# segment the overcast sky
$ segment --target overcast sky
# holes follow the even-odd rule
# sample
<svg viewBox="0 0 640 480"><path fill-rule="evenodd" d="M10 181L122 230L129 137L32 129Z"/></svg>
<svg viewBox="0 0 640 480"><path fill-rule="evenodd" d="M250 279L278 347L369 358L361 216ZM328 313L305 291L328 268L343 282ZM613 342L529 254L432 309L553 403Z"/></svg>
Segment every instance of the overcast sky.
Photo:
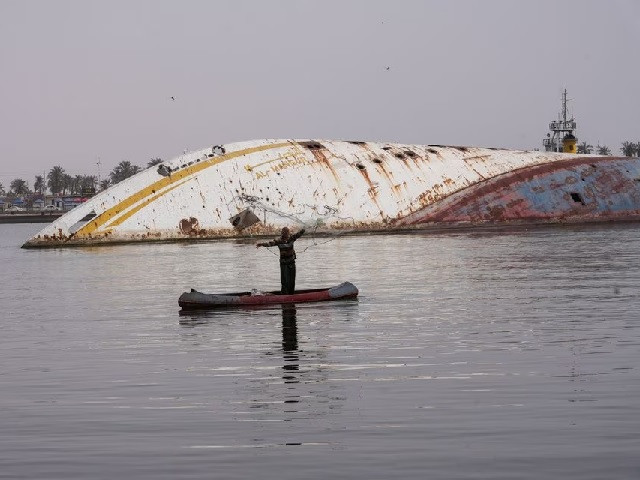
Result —
<svg viewBox="0 0 640 480"><path fill-rule="evenodd" d="M6 189L13 178L22 177L33 186L33 176L60 164L69 174L97 174L100 157L102 178L122 159L144 166L151 157L171 158L181 152L220 143L263 138L314 138L507 147L521 149L540 148L550 122L558 117L562 89L567 87L578 126L578 140L609 145L617 154L622 140L640 141L640 0L382 1L378 0L198 1L54 1L0 0L0 181Z"/></svg>

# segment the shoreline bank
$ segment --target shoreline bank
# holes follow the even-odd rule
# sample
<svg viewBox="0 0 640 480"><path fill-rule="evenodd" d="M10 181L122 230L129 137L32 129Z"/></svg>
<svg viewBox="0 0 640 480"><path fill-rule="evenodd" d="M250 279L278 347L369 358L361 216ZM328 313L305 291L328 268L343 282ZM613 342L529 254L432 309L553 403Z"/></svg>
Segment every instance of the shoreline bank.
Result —
<svg viewBox="0 0 640 480"><path fill-rule="evenodd" d="M63 215L63 213L24 213L8 214L2 213L4 214L0 214L0 224L23 223L51 223L56 219Z"/></svg>

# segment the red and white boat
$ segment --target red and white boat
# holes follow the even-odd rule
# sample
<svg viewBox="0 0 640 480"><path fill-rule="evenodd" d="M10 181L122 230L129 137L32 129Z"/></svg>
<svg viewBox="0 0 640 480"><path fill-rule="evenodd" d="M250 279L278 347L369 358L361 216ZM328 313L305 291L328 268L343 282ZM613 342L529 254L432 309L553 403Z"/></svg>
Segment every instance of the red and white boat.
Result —
<svg viewBox="0 0 640 480"><path fill-rule="evenodd" d="M344 282L336 286L328 288L299 290L292 294L282 294L278 291L270 292L246 292L219 294L209 294L200 292L193 289L189 292L184 292L179 298L178 303L182 310L188 310L211 309L225 307L258 306L263 305L289 304L340 300L357 298L359 292L355 285L349 282Z"/></svg>

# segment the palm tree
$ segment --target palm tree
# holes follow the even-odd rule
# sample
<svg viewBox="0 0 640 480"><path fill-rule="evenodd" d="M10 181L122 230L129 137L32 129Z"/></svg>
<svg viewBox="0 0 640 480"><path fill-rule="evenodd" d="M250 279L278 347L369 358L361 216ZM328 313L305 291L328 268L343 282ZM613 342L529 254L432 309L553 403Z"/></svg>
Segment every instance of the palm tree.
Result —
<svg viewBox="0 0 640 480"><path fill-rule="evenodd" d="M100 188L100 190L104 190L110 187L110 181L109 179L105 179L101 181L99 186Z"/></svg>
<svg viewBox="0 0 640 480"><path fill-rule="evenodd" d="M25 195L29 193L29 190L27 182L25 180L19 178L13 179L10 184L10 188L13 193L17 196Z"/></svg>
<svg viewBox="0 0 640 480"><path fill-rule="evenodd" d="M611 155L611 150L606 146L602 146L598 145L597 148L597 152L599 155L603 155L607 156Z"/></svg>
<svg viewBox="0 0 640 480"><path fill-rule="evenodd" d="M95 190L97 182L97 178L95 176L89 175L85 175L87 176L82 176L80 186L83 193L88 192L95 193Z"/></svg>
<svg viewBox="0 0 640 480"><path fill-rule="evenodd" d="M63 176L62 183L62 194L65 195L67 194L67 191L71 192L72 183L73 179L70 175L65 173Z"/></svg>
<svg viewBox="0 0 640 480"><path fill-rule="evenodd" d="M73 195L77 195L81 193L83 176L81 175L76 175L72 178L71 183L71 187L70 187L72 196Z"/></svg>
<svg viewBox="0 0 640 480"><path fill-rule="evenodd" d="M636 153L637 149L636 145L633 142L625 141L622 144L621 151L625 157L633 157Z"/></svg>
<svg viewBox="0 0 640 480"><path fill-rule="evenodd" d="M582 154L591 154L592 152L593 146L588 144L586 143L588 142L582 142L582 143L578 145L577 152L577 153Z"/></svg>
<svg viewBox="0 0 640 480"><path fill-rule="evenodd" d="M150 159L147 163L147 168L149 168L151 167L159 164L162 163L162 159L158 157L159 158L154 158Z"/></svg>
<svg viewBox="0 0 640 480"><path fill-rule="evenodd" d="M0 185L0 195L5 195L5 193L6 193L2 184L1 182Z"/></svg>
<svg viewBox="0 0 640 480"><path fill-rule="evenodd" d="M125 160L120 162L112 171L110 174L112 184L118 183L123 180L132 176L140 171L140 167L136 165L132 165L130 161Z"/></svg>
<svg viewBox="0 0 640 480"><path fill-rule="evenodd" d="M49 172L47 176L47 184L52 194L58 194L63 191L65 171L61 166L54 166Z"/></svg>
<svg viewBox="0 0 640 480"><path fill-rule="evenodd" d="M34 183L34 192L38 192L41 196L44 192L45 188L45 184L44 177L41 175L36 175Z"/></svg>

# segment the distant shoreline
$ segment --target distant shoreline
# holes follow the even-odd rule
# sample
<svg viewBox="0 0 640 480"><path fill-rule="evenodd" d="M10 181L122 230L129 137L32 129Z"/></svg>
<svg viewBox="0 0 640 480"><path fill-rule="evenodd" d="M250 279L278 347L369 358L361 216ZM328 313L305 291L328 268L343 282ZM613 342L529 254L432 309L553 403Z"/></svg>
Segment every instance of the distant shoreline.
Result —
<svg viewBox="0 0 640 480"><path fill-rule="evenodd" d="M60 217L64 213L24 213L8 214L2 213L0 216L0 224L23 223L50 223Z"/></svg>

